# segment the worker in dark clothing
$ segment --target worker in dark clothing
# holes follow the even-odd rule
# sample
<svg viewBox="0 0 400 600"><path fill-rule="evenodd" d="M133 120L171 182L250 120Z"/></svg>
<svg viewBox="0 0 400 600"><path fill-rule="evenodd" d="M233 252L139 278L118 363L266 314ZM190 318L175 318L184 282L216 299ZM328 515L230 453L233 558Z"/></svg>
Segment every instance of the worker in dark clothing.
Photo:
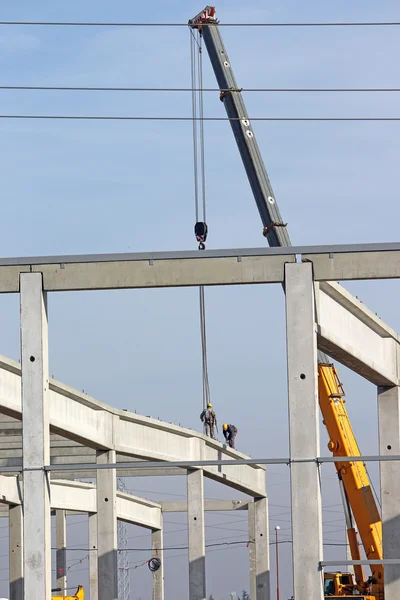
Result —
<svg viewBox="0 0 400 600"><path fill-rule="evenodd" d="M225 438L228 443L229 447L234 448L235 448L235 438L237 434L238 430L237 429L234 425L230 424L223 424L223 434Z"/></svg>
<svg viewBox="0 0 400 600"><path fill-rule="evenodd" d="M217 426L217 419L216 414L212 407L212 403L207 403L207 408L202 411L200 418L204 425L206 435L215 440L215 429Z"/></svg>

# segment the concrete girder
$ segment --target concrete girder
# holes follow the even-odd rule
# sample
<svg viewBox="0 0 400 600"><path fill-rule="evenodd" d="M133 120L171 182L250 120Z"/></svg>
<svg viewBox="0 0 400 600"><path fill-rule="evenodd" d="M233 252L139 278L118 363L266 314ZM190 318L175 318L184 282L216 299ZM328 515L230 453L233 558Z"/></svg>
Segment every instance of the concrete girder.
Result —
<svg viewBox="0 0 400 600"><path fill-rule="evenodd" d="M318 391L317 346L315 327L315 301L311 265L305 264L286 265L285 273L287 357L289 416L289 437L290 455L292 459L301 459L320 455ZM319 464L297 462L292 464L290 472L291 486L292 537L293 569L293 587L296 600L323 600L323 586L319 564L323 557L322 538L322 509Z"/></svg>
<svg viewBox="0 0 400 600"><path fill-rule="evenodd" d="M318 327L317 325L318 348L333 358L377 385L398 385L397 365L400 354L399 335L384 323L358 300L338 284L328 284L320 284L317 296Z"/></svg>
<svg viewBox="0 0 400 600"><path fill-rule="evenodd" d="M235 458L248 458L247 456L197 432L133 413L115 409L67 386L50 380L50 426L52 431L91 447L112 450L127 456L148 460L172 461L180 460L183 455L189 460L216 460L221 459L232 460L232 466L213 467L204 467L204 474L208 477L252 496L265 496L265 467L257 465L235 465ZM21 420L20 365L16 362L1 356L0 361L0 388L3 392L0 398L0 411Z"/></svg>
<svg viewBox="0 0 400 600"><path fill-rule="evenodd" d="M204 511L225 511L244 510L248 510L248 506L253 503L253 500L248 501L236 500L204 500ZM160 503L163 512L187 512L187 501L178 501L176 502L164 502Z"/></svg>
<svg viewBox="0 0 400 600"><path fill-rule="evenodd" d="M57 481L51 480L51 509L95 514L97 510L96 505L96 487L92 484L68 481ZM116 506L117 518L133 524L154 530L162 529L161 505L151 501L124 492L116 491ZM21 505L22 501L17 477L0 476L0 504Z"/></svg>
<svg viewBox="0 0 400 600"><path fill-rule="evenodd" d="M205 285L226 285L260 283L275 283L284 281L284 264L296 261L296 256L300 255L303 261L312 262L316 281L400 278L399 243L382 244L356 244L344 246L314 246L303 247L208 250L196 255L194 251L149 253L70 256L10 258L0 260L0 293L19 293L19 274L26 272L38 272L43 274L44 291L71 291L75 290L194 286Z"/></svg>

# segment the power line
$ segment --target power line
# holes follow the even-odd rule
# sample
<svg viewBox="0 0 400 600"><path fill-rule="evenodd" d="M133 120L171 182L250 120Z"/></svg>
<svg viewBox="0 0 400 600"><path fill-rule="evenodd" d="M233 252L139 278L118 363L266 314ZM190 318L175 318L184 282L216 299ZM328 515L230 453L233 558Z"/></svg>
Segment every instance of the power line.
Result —
<svg viewBox="0 0 400 600"><path fill-rule="evenodd" d="M167 23L123 22L97 22L77 21L73 22L47 21L0 21L0 25L5 26L55 26L78 27L188 27L188 23ZM370 22L316 22L298 23L294 22L272 23L218 23L218 27L356 27L399 26L400 22L396 21L372 21ZM214 23L202 23L202 27L214 26Z"/></svg>
<svg viewBox="0 0 400 600"><path fill-rule="evenodd" d="M178 87L172 87L168 88L162 87L118 87L96 86L41 86L19 85L0 85L0 90L42 91L77 91L100 92L216 92L234 92L289 93L356 93L360 92L365 93L387 93L400 92L400 88L242 88L238 89Z"/></svg>
<svg viewBox="0 0 400 600"><path fill-rule="evenodd" d="M255 540L233 540L235 541L220 542L205 544L205 548L212 548L226 546L247 545L255 543ZM124 552L151 552L153 548L126 548L122 549L117 549L117 553ZM184 550L188 550L190 546L172 546L159 549L160 552ZM93 551L97 551L97 549L87 548L75 548L67 547L66 550L69 551L88 552ZM337 542L325 542L324 546L346 546L349 544ZM292 543L292 540L282 540L278 541L278 545L281 544ZM270 546L276 545L276 541L269 542ZM7 570L8 566L4 568L0 570Z"/></svg>
<svg viewBox="0 0 400 600"><path fill-rule="evenodd" d="M212 121L233 121L241 120L240 117L231 118L225 117L185 117L137 116L111 116L101 115L97 116L91 115L0 115L0 119L45 120L92 120L115 121L191 121L195 120ZM302 122L318 121L321 122L347 122L384 121L400 121L400 117L252 117L249 121Z"/></svg>

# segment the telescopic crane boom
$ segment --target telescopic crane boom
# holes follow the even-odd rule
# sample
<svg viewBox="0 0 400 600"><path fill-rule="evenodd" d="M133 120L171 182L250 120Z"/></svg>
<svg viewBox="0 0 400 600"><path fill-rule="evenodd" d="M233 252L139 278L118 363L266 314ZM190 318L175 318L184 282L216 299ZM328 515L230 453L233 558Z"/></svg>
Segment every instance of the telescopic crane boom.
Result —
<svg viewBox="0 0 400 600"><path fill-rule="evenodd" d="M224 46L215 14L215 7L208 6L188 23L190 28L198 29L204 41L220 90L220 99L224 104L260 215L263 226L263 233L270 246L291 246L287 225L282 219L276 200L239 87L236 82L228 55ZM382 559L382 525L364 462L344 463L339 460L335 464L339 478L344 490L346 520L350 547L353 559L360 559L360 553L356 533L351 521L351 512L353 514L367 559ZM360 455L345 405L343 389L334 366L323 352L318 351L319 393L319 402L324 421L330 440L328 447L335 457ZM356 584L342 586L336 576L334 596L353 595L353 591L364 594L371 593L374 600L384 600L383 581L383 565L373 565L371 577L366 581L362 566L355 569ZM325 574L326 581L330 574Z"/></svg>

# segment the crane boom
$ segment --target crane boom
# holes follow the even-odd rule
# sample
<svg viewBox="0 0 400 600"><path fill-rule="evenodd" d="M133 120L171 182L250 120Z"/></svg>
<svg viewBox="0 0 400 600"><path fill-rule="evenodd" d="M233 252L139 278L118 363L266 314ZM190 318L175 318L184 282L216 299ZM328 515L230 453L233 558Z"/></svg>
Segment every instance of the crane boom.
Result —
<svg viewBox="0 0 400 600"><path fill-rule="evenodd" d="M204 10L188 22L190 28L199 30L203 38L220 90L220 99L224 104L258 209L264 228L263 232L270 246L292 246L286 226L283 222L276 200L239 87L236 82L228 55L222 40L215 14L215 7L207 6ZM354 516L367 558L372 559L382 559L382 525L364 462L344 463L339 461L335 463L339 478L343 484L348 503ZM344 392L338 378L337 371L323 352L318 351L318 371L319 403L323 418L330 440L328 447L334 456L359 456L360 454L343 398ZM370 582L363 581L363 569L356 569L357 589L360 593L367 592L369 583L372 582L372 593L376 600L384 600L383 581L383 565L373 565ZM348 526L348 534L351 552L354 560L359 559L359 549L354 528Z"/></svg>
<svg viewBox="0 0 400 600"><path fill-rule="evenodd" d="M217 24L214 7L207 6L202 12L189 22L190 27L200 29L204 40L221 93L220 98L224 104L252 190L260 215L264 230L270 246L290 246L291 242L285 226L282 220L272 187L253 131L242 96L241 91L238 87Z"/></svg>

